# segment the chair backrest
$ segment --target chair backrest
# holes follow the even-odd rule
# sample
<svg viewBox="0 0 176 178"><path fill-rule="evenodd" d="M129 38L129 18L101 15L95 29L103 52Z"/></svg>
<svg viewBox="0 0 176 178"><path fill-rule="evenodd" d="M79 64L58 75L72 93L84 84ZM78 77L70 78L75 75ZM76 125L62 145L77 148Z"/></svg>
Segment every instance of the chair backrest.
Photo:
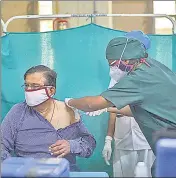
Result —
<svg viewBox="0 0 176 178"><path fill-rule="evenodd" d="M156 146L156 177L176 177L176 138L162 138L158 140Z"/></svg>

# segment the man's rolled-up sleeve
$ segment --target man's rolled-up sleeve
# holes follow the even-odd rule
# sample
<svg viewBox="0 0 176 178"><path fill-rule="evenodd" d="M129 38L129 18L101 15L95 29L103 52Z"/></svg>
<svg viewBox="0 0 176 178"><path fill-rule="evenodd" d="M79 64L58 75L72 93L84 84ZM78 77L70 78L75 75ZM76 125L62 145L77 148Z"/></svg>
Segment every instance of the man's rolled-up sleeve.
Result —
<svg viewBox="0 0 176 178"><path fill-rule="evenodd" d="M80 136L81 137L71 140L69 140L70 145L70 149L71 153L76 154L78 156L87 158L91 156L92 155L94 150L96 146L96 142L94 138L88 131L82 121L79 122L78 132Z"/></svg>

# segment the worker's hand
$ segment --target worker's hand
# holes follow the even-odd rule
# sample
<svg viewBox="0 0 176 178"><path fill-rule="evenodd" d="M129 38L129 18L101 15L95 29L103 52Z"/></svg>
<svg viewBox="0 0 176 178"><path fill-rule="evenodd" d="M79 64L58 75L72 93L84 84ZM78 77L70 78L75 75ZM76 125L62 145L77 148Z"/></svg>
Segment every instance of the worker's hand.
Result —
<svg viewBox="0 0 176 178"><path fill-rule="evenodd" d="M86 115L91 116L98 116L105 112L107 112L107 108L103 109L91 112L86 112Z"/></svg>
<svg viewBox="0 0 176 178"><path fill-rule="evenodd" d="M57 157L61 158L65 156L70 153L70 145L68 141L66 140L57 140L55 144L52 144L49 148L50 153L51 151L51 155L57 156Z"/></svg>
<svg viewBox="0 0 176 178"><path fill-rule="evenodd" d="M107 165L110 165L109 161L111 157L112 151L111 145L112 139L112 137L110 136L106 136L105 141L104 150L103 148L102 154Z"/></svg>
<svg viewBox="0 0 176 178"><path fill-rule="evenodd" d="M75 117L75 119L80 119L80 117L79 110L73 107L68 104L69 100L73 99L71 98L66 98L65 100L65 104L74 111Z"/></svg>
<svg viewBox="0 0 176 178"><path fill-rule="evenodd" d="M71 106L67 103L73 98L65 98L65 104L69 107L73 109L75 108Z"/></svg>

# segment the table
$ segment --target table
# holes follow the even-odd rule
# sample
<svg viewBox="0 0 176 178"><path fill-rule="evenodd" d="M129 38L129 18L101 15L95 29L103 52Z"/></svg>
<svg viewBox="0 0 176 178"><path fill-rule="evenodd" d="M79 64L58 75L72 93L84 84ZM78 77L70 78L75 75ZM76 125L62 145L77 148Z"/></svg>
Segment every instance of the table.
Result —
<svg viewBox="0 0 176 178"><path fill-rule="evenodd" d="M70 172L70 177L104 177L109 178L108 174L105 172Z"/></svg>

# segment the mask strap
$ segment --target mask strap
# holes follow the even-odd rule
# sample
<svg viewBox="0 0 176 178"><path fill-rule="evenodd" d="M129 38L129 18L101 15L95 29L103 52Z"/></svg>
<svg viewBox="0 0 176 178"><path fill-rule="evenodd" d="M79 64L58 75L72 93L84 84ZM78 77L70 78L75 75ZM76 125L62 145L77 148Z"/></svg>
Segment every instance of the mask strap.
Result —
<svg viewBox="0 0 176 178"><path fill-rule="evenodd" d="M50 98L51 98L55 95L54 94L50 96L49 95L47 88L52 88L54 86L48 86L44 88L47 96Z"/></svg>
<svg viewBox="0 0 176 178"><path fill-rule="evenodd" d="M128 41L128 37L124 48L121 55L119 62L117 67L119 68L120 63L122 59L124 53L127 46ZM126 69L125 68L125 70L126 70Z"/></svg>
<svg viewBox="0 0 176 178"><path fill-rule="evenodd" d="M145 58L141 58L140 61L140 63L143 63L149 67L151 67L149 63L147 62Z"/></svg>
<svg viewBox="0 0 176 178"><path fill-rule="evenodd" d="M45 92L49 99L50 98L51 98L49 95L47 88L43 88L45 89Z"/></svg>
<svg viewBox="0 0 176 178"><path fill-rule="evenodd" d="M141 58L141 60L140 58L136 64L134 64L133 70L135 70L139 64L144 64L148 66L149 67L151 67L151 65L147 62L145 58Z"/></svg>
<svg viewBox="0 0 176 178"><path fill-rule="evenodd" d="M109 65L113 66L117 61L114 61Z"/></svg>

